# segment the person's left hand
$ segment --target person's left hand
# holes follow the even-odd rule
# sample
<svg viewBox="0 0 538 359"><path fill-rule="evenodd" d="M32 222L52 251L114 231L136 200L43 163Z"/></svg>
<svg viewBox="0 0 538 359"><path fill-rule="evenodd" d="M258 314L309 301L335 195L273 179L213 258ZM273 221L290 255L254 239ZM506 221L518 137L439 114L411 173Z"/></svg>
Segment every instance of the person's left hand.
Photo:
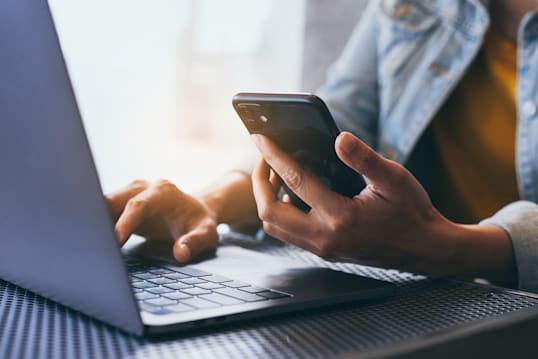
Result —
<svg viewBox="0 0 538 359"><path fill-rule="evenodd" d="M253 173L253 188L259 215L266 233L298 246L326 259L338 259L357 260L363 263L435 275L444 275L454 270L446 267L457 256L454 235L457 226L443 217L433 206L425 190L408 170L395 162L383 158L357 138L349 133L341 133L335 144L338 156L346 165L370 179L370 184L359 194L352 198L342 196L332 191L313 174L305 170L295 161L264 136L255 134L253 138L262 156ZM278 199L279 184L273 171L277 173L290 189L312 208L307 214L289 203Z"/></svg>

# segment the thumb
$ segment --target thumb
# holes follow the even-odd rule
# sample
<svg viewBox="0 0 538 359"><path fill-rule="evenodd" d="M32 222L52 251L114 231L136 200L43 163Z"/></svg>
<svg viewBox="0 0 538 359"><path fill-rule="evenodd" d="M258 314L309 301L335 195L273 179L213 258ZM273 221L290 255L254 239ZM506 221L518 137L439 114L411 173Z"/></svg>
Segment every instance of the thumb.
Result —
<svg viewBox="0 0 538 359"><path fill-rule="evenodd" d="M208 225L203 225L194 229L180 237L174 244L173 253L176 260L181 263L186 263L195 259L205 253L214 250L218 243L218 233L215 226Z"/></svg>
<svg viewBox="0 0 538 359"><path fill-rule="evenodd" d="M394 182L394 178L396 178L401 166L394 162L386 159L379 155L371 148L354 135L348 132L342 132L337 138L335 144L335 149L338 156L345 164L357 172L367 177L374 186L380 191L392 189Z"/></svg>

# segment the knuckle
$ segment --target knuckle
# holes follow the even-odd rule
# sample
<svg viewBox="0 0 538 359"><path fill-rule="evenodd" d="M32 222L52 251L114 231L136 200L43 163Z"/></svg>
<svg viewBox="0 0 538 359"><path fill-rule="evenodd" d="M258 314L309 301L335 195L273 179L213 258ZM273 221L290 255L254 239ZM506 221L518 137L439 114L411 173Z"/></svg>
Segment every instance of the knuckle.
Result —
<svg viewBox="0 0 538 359"><path fill-rule="evenodd" d="M258 215L261 221L265 223L266 222L272 222L274 216L272 211L270 207L269 206L265 204L262 204L258 206Z"/></svg>
<svg viewBox="0 0 538 359"><path fill-rule="evenodd" d="M148 182L144 180L138 179L134 180L129 184L129 187L138 188L147 188L148 186Z"/></svg>
<svg viewBox="0 0 538 359"><path fill-rule="evenodd" d="M146 208L148 203L147 199L143 198L132 198L127 202L126 207L130 210L144 211Z"/></svg>
<svg viewBox="0 0 538 359"><path fill-rule="evenodd" d="M158 187L165 187L171 185L171 182L169 180L163 179L157 179L154 183L155 186Z"/></svg>
<svg viewBox="0 0 538 359"><path fill-rule="evenodd" d="M347 225L348 221L348 215L343 213L329 219L328 224L330 230L334 233L338 233L344 230L344 229Z"/></svg>
<svg viewBox="0 0 538 359"><path fill-rule="evenodd" d="M267 222L263 222L262 226L263 230L265 233L273 236L276 235L275 228L275 226Z"/></svg>
<svg viewBox="0 0 538 359"><path fill-rule="evenodd" d="M168 180L164 179L159 179L154 183L154 187L161 191L169 191L174 190L177 188L176 187L173 183Z"/></svg>
<svg viewBox="0 0 538 359"><path fill-rule="evenodd" d="M264 162L268 163L272 163L276 158L272 151L264 151L262 157L261 159L260 157L260 163Z"/></svg>
<svg viewBox="0 0 538 359"><path fill-rule="evenodd" d="M304 174L302 170L297 168L288 168L282 173L281 177L291 190L295 190L299 189L302 185L304 177Z"/></svg>

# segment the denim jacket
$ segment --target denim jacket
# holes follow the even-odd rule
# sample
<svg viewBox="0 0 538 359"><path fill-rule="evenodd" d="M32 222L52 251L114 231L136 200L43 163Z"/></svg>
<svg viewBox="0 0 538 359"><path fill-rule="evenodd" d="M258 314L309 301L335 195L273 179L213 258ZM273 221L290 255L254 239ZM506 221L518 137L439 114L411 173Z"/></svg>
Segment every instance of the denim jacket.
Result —
<svg viewBox="0 0 538 359"><path fill-rule="evenodd" d="M430 168L429 149L419 145L427 128L451 92L460 81L480 49L490 22L487 7L478 0L372 0L339 60L332 66L326 84L317 92L327 103L340 128L354 133L384 156L407 166L419 169ZM526 15L519 32L518 89L518 109L516 163L520 200L501 209L492 217L481 222L495 224L506 230L512 241L518 274L519 288L538 292L538 182L538 12ZM428 176L422 176L421 182L428 188Z"/></svg>

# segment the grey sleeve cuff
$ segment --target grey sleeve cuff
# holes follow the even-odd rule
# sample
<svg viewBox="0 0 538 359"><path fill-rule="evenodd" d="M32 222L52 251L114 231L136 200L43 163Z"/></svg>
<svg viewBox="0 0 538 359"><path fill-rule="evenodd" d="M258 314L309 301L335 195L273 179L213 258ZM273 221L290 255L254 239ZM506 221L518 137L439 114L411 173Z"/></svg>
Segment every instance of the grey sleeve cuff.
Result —
<svg viewBox="0 0 538 359"><path fill-rule="evenodd" d="M518 276L518 285L519 289L532 292L538 292L538 205L532 202L524 201L519 201L508 205L500 210L493 216L480 222L480 224L493 224L502 227L510 236L512 243Z"/></svg>

